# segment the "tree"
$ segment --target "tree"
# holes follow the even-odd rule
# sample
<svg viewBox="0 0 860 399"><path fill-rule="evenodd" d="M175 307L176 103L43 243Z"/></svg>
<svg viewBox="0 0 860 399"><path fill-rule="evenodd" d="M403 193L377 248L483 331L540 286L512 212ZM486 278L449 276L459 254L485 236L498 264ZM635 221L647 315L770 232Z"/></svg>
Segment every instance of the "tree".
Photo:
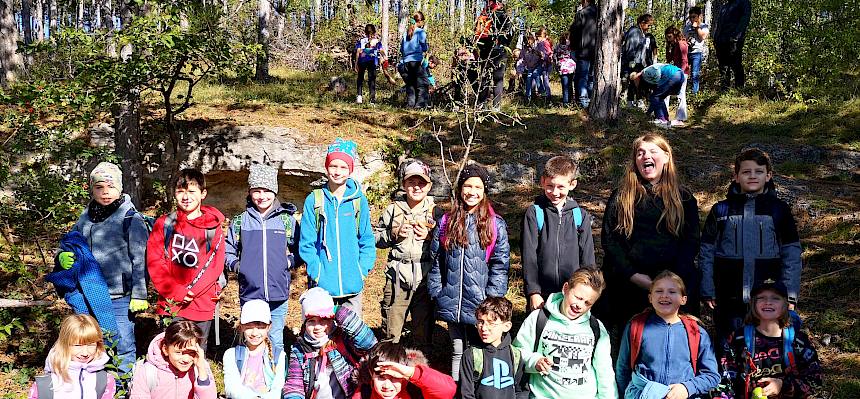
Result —
<svg viewBox="0 0 860 399"><path fill-rule="evenodd" d="M390 22L390 15L389 15L391 6L390 4L390 0L380 0L380 5L382 9L381 34L382 46L385 51L386 55L390 54L389 42Z"/></svg>
<svg viewBox="0 0 860 399"><path fill-rule="evenodd" d="M600 2L600 15L598 21L597 53L595 59L595 91L594 98L589 107L589 115L596 120L609 121L615 121L618 116L618 112L620 93L620 62L619 58L622 34L622 27L627 0L607 0Z"/></svg>
<svg viewBox="0 0 860 399"><path fill-rule="evenodd" d="M261 49L257 57L255 80L262 82L268 81L269 77L269 44L271 33L269 26L272 8L270 0L258 0L257 24L258 32L257 42Z"/></svg>
<svg viewBox="0 0 860 399"><path fill-rule="evenodd" d="M23 70L24 62L23 57L18 52L17 42L18 34L13 12L14 0L0 0L0 65L4 69L0 81L5 85L16 80L18 73Z"/></svg>

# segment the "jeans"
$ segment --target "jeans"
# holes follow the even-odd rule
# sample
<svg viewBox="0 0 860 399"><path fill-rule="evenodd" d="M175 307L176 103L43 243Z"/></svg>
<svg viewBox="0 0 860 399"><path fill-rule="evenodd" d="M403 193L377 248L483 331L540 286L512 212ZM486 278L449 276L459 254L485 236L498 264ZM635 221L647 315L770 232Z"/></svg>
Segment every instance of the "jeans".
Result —
<svg viewBox="0 0 860 399"><path fill-rule="evenodd" d="M576 69L574 77L576 99L583 108L587 108L589 106L592 95L593 79L591 72L591 65L592 61L587 59L577 58L576 61Z"/></svg>
<svg viewBox="0 0 860 399"><path fill-rule="evenodd" d="M136 360L136 345L134 323L130 318L129 307L131 298L130 295L111 300L113 312L118 326L118 337L114 340L116 343L116 358L119 362L119 368L121 375L130 372Z"/></svg>
<svg viewBox="0 0 860 399"><path fill-rule="evenodd" d="M478 337L477 329L474 325L462 323L448 322L449 334L452 340L453 347L452 360L452 368L451 375L455 382L459 380L460 367L463 351L470 346L470 343L476 343L480 341Z"/></svg>
<svg viewBox="0 0 860 399"><path fill-rule="evenodd" d="M687 81L687 77L685 74L684 79L679 92L677 96L679 103L675 118L673 119L680 121L686 121L688 116L687 113L686 91ZM670 101L671 94L664 99L665 106L668 108Z"/></svg>
<svg viewBox="0 0 860 399"><path fill-rule="evenodd" d="M671 75L652 90L649 96L649 108L647 113L654 112L655 118L664 121L668 121L668 110L664 101L669 95L677 95L680 91L685 79L683 71L677 69L677 72Z"/></svg>
<svg viewBox="0 0 860 399"><path fill-rule="evenodd" d="M272 322L271 323L271 328L268 335L273 347L277 347L283 350L284 346L283 343L285 319L288 309L288 300L276 301L269 302Z"/></svg>
<svg viewBox="0 0 860 399"><path fill-rule="evenodd" d="M744 88L745 80L745 75L743 65L743 51L744 39L736 42L729 41L725 42L715 42L715 45L723 88L727 89L734 79L734 88Z"/></svg>
<svg viewBox="0 0 860 399"><path fill-rule="evenodd" d="M542 71L540 78L544 89L545 96L548 100L551 96L551 90L549 76L552 70L552 65L548 66L543 66Z"/></svg>
<svg viewBox="0 0 860 399"><path fill-rule="evenodd" d="M699 86L701 74L701 68L703 57L703 53L698 52L696 53L691 53L688 58L690 63L691 72L692 94L697 94L699 90Z"/></svg>
<svg viewBox="0 0 860 399"><path fill-rule="evenodd" d="M365 72L367 72L368 84L370 96L369 102L374 102L375 100L376 89L377 67L374 61L365 63L359 62L357 66L358 70L357 75L357 95L361 96L363 92L363 85Z"/></svg>
<svg viewBox="0 0 860 399"><path fill-rule="evenodd" d="M560 76L561 83L562 89L562 103L566 106L569 102L570 98L573 88L574 74L564 74Z"/></svg>
<svg viewBox="0 0 860 399"><path fill-rule="evenodd" d="M526 71L526 100L530 102L534 87L542 80L543 72L543 68L539 66L531 70Z"/></svg>

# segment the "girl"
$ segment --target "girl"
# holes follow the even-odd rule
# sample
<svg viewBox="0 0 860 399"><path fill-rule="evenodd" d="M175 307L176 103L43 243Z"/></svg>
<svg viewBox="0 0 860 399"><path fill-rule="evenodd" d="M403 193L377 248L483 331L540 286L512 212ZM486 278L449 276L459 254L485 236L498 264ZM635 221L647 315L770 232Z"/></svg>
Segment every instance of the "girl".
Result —
<svg viewBox="0 0 860 399"><path fill-rule="evenodd" d="M673 26L666 28L665 32L666 44L666 61L676 66L682 70L684 74L684 79L679 92L677 96L679 104L675 117L671 122L671 126L684 126L687 119L686 87L690 74L690 68L688 60L688 45L686 37L682 35L679 29ZM667 96L664 101L668 110L670 96Z"/></svg>
<svg viewBox="0 0 860 399"><path fill-rule="evenodd" d="M539 79L544 90L545 102L548 103L551 97L551 91L549 78L553 65L553 49L552 44L548 36L548 31L546 27L541 27L537 34L537 48L541 53L541 57L543 61L541 73Z"/></svg>
<svg viewBox="0 0 860 399"><path fill-rule="evenodd" d="M558 43L553 52L555 54L562 86L562 104L568 106L573 91L574 75L576 70L576 66L571 49L571 44L569 38L569 32L564 32L560 37Z"/></svg>
<svg viewBox="0 0 860 399"><path fill-rule="evenodd" d="M616 366L616 376L619 392L626 399L638 399L646 391L658 393L653 397L672 399L696 398L706 394L719 383L720 378L711 342L705 329L699 325L697 319L679 312L681 306L687 302L685 284L678 275L669 271L663 271L655 277L651 285L649 298L652 308L634 317L624 330Z"/></svg>
<svg viewBox="0 0 860 399"><path fill-rule="evenodd" d="M135 399L190 397L194 396L198 399L215 399L217 395L215 382L202 348L203 332L197 324L191 321L174 321L151 341L145 360L138 361L135 367L130 398Z"/></svg>
<svg viewBox="0 0 860 399"><path fill-rule="evenodd" d="M436 299L439 317L447 322L450 336L453 342L452 377L458 380L462 353L469 340L477 340L475 309L487 297L503 297L507 291L510 250L505 220L496 214L486 194L486 189L489 185L489 176L486 169L476 164L469 164L460 173L456 186L454 207L451 212L442 216L430 247L434 260L428 279L428 287L431 297Z"/></svg>
<svg viewBox="0 0 860 399"><path fill-rule="evenodd" d="M686 311L696 315L699 301L697 271L693 262L699 245L699 226L697 202L689 190L681 186L676 170L672 149L664 138L658 135L648 134L636 139L633 144L629 162L618 189L613 192L607 204L602 234L602 243L605 255L605 270L610 276L608 299L603 305L601 318L620 328L635 314L646 308L649 303L647 297L653 278L666 267L683 278L689 299Z"/></svg>
<svg viewBox="0 0 860 399"><path fill-rule="evenodd" d="M526 45L522 50L518 64L521 64L525 81L525 98L527 103L531 103L531 98L540 79L543 72L542 62L543 53L538 50L537 45L537 38L533 33L529 33L527 37Z"/></svg>
<svg viewBox="0 0 860 399"><path fill-rule="evenodd" d="M401 55L401 66L407 91L407 106L410 108L422 108L427 106L427 88L429 84L422 63L425 54L429 48L427 41L426 34L423 28L425 23L425 19L423 13L418 10L409 20L409 27L402 37L400 49Z"/></svg>
<svg viewBox="0 0 860 399"><path fill-rule="evenodd" d="M36 381L30 388L28 399L44 399L72 397L86 399L112 399L116 391L115 378L103 369L109 358L105 350L102 333L98 323L92 316L78 314L66 317L61 325L58 339L49 352L45 364L45 375L36 377Z"/></svg>
<svg viewBox="0 0 860 399"><path fill-rule="evenodd" d="M242 306L240 318L240 331L244 339L244 345L239 345L226 351L223 358L224 379L227 398L243 399L247 398L278 399L282 398L282 390L286 376L286 364L284 352L278 348L273 346L268 337L272 319L268 303L263 300L252 300L247 302Z"/></svg>
<svg viewBox="0 0 860 399"><path fill-rule="evenodd" d="M377 342L373 333L352 310L344 306L335 307L333 300L326 290L316 286L305 292L299 299L303 318L302 335L292 347L286 383L283 389L283 398L288 399L321 398L344 399L352 397L356 385L351 377L357 361L371 349Z"/></svg>
<svg viewBox="0 0 860 399"><path fill-rule="evenodd" d="M385 58L385 53L381 42L376 34L376 27L372 24L367 24L364 31L365 37L359 40L356 44L356 63L354 67L357 77L357 92L356 103L363 103L363 85L365 72L367 72L368 78L368 84L370 95L370 103L375 102L377 68L380 59Z"/></svg>
<svg viewBox="0 0 860 399"><path fill-rule="evenodd" d="M456 391L456 385L452 378L429 367L423 353L417 350L408 350L398 344L387 342L382 342L375 346L367 358L363 359L359 366L357 375L359 387L351 399L452 399Z"/></svg>
<svg viewBox="0 0 860 399"><path fill-rule="evenodd" d="M721 363L728 375L733 377L731 382L737 398L764 397L784 399L811 398L816 396L822 384L822 371L817 354L807 335L791 326L791 321L788 310L787 289L783 283L766 280L752 290L750 308L746 320L747 325L738 330L723 344L724 352Z"/></svg>

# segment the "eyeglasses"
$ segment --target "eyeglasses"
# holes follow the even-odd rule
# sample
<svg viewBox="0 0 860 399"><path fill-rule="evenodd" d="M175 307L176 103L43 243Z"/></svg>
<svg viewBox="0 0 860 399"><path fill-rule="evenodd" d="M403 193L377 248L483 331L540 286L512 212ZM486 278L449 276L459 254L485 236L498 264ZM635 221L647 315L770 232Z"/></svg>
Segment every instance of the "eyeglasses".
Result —
<svg viewBox="0 0 860 399"><path fill-rule="evenodd" d="M482 320L478 320L476 323L476 328L480 328L486 325L487 326L491 328L494 328L502 325L506 322L490 322Z"/></svg>

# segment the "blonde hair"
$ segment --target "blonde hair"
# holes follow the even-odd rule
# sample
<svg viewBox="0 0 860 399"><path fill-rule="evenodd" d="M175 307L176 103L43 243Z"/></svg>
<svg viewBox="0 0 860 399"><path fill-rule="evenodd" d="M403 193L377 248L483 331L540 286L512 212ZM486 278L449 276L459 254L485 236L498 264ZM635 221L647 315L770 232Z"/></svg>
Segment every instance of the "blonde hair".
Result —
<svg viewBox="0 0 860 399"><path fill-rule="evenodd" d="M638 138L633 142L630 161L627 165L617 196L616 214L618 223L616 229L628 238L632 235L635 213L635 207L647 194L643 185L644 180L639 174L636 162L637 152L642 143L653 143L666 153L668 158L661 175L661 179L654 189L657 195L663 200L664 208L658 221L658 225L665 220L668 231L677 238L680 234L684 223L684 212L681 197L681 184L674 163L674 158L672 150L665 138L656 134L647 134Z"/></svg>
<svg viewBox="0 0 860 399"><path fill-rule="evenodd" d="M671 280L679 286L680 292L682 296L687 296L687 292L685 284L683 280L680 276L675 273L668 270L664 270L657 275L652 281L651 285L649 289L649 293L653 291L658 281L665 279Z"/></svg>
<svg viewBox="0 0 860 399"><path fill-rule="evenodd" d="M582 284L591 288L600 295L606 286L602 271L594 267L586 266L587 267L582 267L576 270L567 281L568 290L573 289L578 284Z"/></svg>
<svg viewBox="0 0 860 399"><path fill-rule="evenodd" d="M265 345L267 350L267 354L270 360L270 366L272 371L275 371L275 364L278 359L274 359L273 346L267 332L265 336L264 335L264 340L263 345ZM240 324L239 329L240 335L241 333L244 341L244 333L246 329L251 328L246 326L250 326L250 323L246 324ZM238 370L241 372L243 370Z"/></svg>
<svg viewBox="0 0 860 399"><path fill-rule="evenodd" d="M59 375L65 383L72 383L71 379L68 373L68 367L71 360L71 349L74 345L97 343L96 358L105 352L102 332L95 318L89 315L77 314L68 316L62 322L60 327L59 336L52 348L51 352L53 353L49 361L54 373Z"/></svg>

